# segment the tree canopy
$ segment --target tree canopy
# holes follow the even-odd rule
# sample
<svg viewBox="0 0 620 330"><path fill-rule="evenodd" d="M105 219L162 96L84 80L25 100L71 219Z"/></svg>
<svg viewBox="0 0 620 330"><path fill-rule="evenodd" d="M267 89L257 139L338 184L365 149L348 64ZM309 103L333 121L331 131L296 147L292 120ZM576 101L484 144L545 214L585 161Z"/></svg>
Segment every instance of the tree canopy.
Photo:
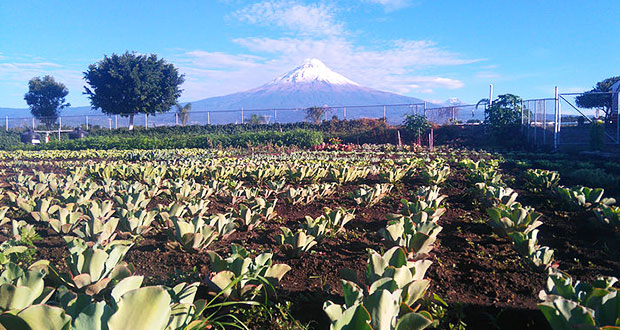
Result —
<svg viewBox="0 0 620 330"><path fill-rule="evenodd" d="M192 104L188 103L183 106L181 104L177 103L175 105L177 110L177 114L180 120L181 120L182 126L186 126L189 119L189 116L192 109Z"/></svg>
<svg viewBox="0 0 620 330"><path fill-rule="evenodd" d="M611 86L618 81L620 81L620 76L610 77L597 83L593 89L581 95L576 97L576 102L579 107L592 109L593 108L604 110L606 120L610 118L612 107L612 95L607 92L611 92Z"/></svg>
<svg viewBox="0 0 620 330"><path fill-rule="evenodd" d="M327 107L322 107L314 106L305 109L306 115L306 119L311 122L318 124L322 123L321 122L321 118L327 113L328 109Z"/></svg>
<svg viewBox="0 0 620 330"><path fill-rule="evenodd" d="M35 77L30 80L28 84L29 90L25 95L24 98L30 108L31 114L45 124L49 128L52 124L56 122L61 110L71 105L69 103L65 103L65 98L69 93L64 84L55 81L55 79L51 76L47 75L43 77Z"/></svg>
<svg viewBox="0 0 620 330"><path fill-rule="evenodd" d="M493 104L485 109L485 122L488 126L496 142L503 144L510 144L511 142L515 142L512 138L517 129L521 123L522 117L522 107L521 105L522 99L518 96L511 94L498 95L498 97L491 103Z"/></svg>
<svg viewBox="0 0 620 330"><path fill-rule="evenodd" d="M130 129L133 129L133 116L138 113L153 114L169 111L175 104L182 91L179 87L184 81L184 76L179 74L176 68L162 59L158 59L156 55L142 55L127 52L121 55L114 54L107 56L97 63L90 65L84 75L87 85L84 93L89 97L92 107L98 109L105 113L130 117Z"/></svg>

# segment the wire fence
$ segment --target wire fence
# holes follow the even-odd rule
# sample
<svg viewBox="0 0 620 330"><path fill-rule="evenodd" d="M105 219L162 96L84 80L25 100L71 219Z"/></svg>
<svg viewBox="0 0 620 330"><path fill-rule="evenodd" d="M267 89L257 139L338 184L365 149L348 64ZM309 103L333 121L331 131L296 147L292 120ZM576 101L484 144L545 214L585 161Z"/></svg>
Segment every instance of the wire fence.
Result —
<svg viewBox="0 0 620 330"><path fill-rule="evenodd" d="M142 114L135 114L133 120L133 126L150 128L165 126L188 125L208 125L254 123L294 123L308 121L306 108L281 108L277 109L250 109L199 111L191 111L186 116L173 112L169 112L150 115ZM464 122L473 120L482 121L484 117L484 109L477 108L473 105L459 105L444 107L422 103L417 104L400 104L356 106L324 107L321 120L328 120L332 119L349 120L367 118L384 120L391 124L401 124L407 115L412 114L424 115L431 121L437 124ZM93 128L116 129L129 127L130 120L128 116L92 114L94 115L69 115L50 118L21 117L21 118L5 117L5 130L23 130L31 128L35 130L50 131L73 129L79 127L87 130Z"/></svg>

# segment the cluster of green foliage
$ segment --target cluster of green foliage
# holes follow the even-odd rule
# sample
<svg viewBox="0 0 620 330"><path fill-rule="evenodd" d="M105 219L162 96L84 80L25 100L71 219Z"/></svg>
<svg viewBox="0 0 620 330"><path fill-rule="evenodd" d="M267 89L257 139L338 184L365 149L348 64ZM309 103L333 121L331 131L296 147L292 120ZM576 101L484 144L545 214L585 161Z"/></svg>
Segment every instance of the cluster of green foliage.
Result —
<svg viewBox="0 0 620 330"><path fill-rule="evenodd" d="M51 141L50 143L39 145L36 149L51 150L120 149L124 150L133 149L160 149L183 148L194 148L254 146L269 144L285 146L309 147L323 142L323 136L321 132L297 129L285 132L273 131L267 131L247 132L235 134L202 134L186 136L182 135L158 136L106 136L92 137L76 140Z"/></svg>
<svg viewBox="0 0 620 330"><path fill-rule="evenodd" d="M517 132L522 118L522 107L521 105L522 99L518 96L511 94L506 94L502 95L499 95L497 99L493 101L492 105L485 109L485 122L489 128L491 135L498 144L506 144L513 140L511 137Z"/></svg>
<svg viewBox="0 0 620 330"><path fill-rule="evenodd" d="M431 124L426 117L426 116L418 114L411 114L406 116L404 123L404 127L405 127L415 136L421 135L426 133L432 128Z"/></svg>
<svg viewBox="0 0 620 330"><path fill-rule="evenodd" d="M153 54L148 56L127 52L121 55L114 54L110 57L106 56L100 62L90 65L84 74L84 78L88 85L85 89L85 93L89 98L93 109L99 109L106 114L129 116L130 120L130 130L133 126L133 115L139 113L154 114L169 111L176 103L177 98L181 95L180 85L184 82L184 78L173 65L167 63Z"/></svg>
<svg viewBox="0 0 620 330"><path fill-rule="evenodd" d="M65 98L69 93L64 84L55 81L55 79L51 76L47 75L43 77L36 77L31 79L28 84L29 90L24 97L28 105L33 116L39 119L49 128L52 124L56 122L61 110L71 105L69 103L65 103Z"/></svg>
<svg viewBox="0 0 620 330"><path fill-rule="evenodd" d="M605 114L605 121L609 120L611 116L612 104L612 96L610 92L613 84L620 80L620 76L615 76L603 80L597 83L593 89L581 95L576 97L576 102L579 107L586 108L595 108L602 109Z"/></svg>

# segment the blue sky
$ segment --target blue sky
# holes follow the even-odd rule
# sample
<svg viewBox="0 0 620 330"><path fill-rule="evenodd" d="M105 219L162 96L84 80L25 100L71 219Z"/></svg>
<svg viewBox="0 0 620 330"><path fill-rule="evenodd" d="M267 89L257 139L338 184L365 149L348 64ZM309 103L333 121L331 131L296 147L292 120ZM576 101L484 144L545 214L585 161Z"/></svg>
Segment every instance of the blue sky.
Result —
<svg viewBox="0 0 620 330"><path fill-rule="evenodd" d="M555 84L564 92L584 91L591 88L599 80L620 74L620 1L499 1L359 0L310 2L301 0L251 1L226 0L218 1L26 1L3 0L0 4L0 107L27 107L23 98L30 77L50 74L69 87L68 101L77 106L89 104L83 92L82 72L106 54L126 52L154 53L176 65L186 76L182 101L191 101L257 87L296 67L306 58L315 57L337 72L363 85L433 101L457 97L466 102L475 102L488 94L488 83L494 83L496 94L511 92L526 98L552 97Z"/></svg>

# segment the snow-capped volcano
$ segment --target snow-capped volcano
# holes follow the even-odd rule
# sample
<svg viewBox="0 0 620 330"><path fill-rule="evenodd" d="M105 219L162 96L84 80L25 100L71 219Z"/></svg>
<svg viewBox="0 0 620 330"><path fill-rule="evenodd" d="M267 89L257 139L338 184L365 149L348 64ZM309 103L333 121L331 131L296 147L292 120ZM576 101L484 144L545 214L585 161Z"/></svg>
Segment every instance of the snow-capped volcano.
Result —
<svg viewBox="0 0 620 330"><path fill-rule="evenodd" d="M306 59L302 65L264 85L266 86L270 85L283 84L312 83L322 83L336 85L347 85L347 84L359 86L358 84L347 78L331 70L322 61L312 58L314 59Z"/></svg>
<svg viewBox="0 0 620 330"><path fill-rule="evenodd" d="M404 114L411 112L413 108L408 105L423 104L424 100L363 87L342 75L331 70L324 63L317 59L307 59L298 67L259 87L245 91L218 97L214 97L192 102L193 117L197 112L212 111L211 122L239 122L241 117L239 112L221 112L225 110L235 110L244 109L244 119L253 114L276 117L275 109L293 109L285 111L277 111L277 121L282 122L303 121L305 116L303 109L314 106L326 106L339 109L334 109L330 115L334 115L342 119L345 115L344 107L348 107L346 114L346 119L365 117L379 118L383 116L383 105L403 105L398 107L387 107L386 112L387 119L392 122L399 122L404 118ZM251 109L261 109L252 113ZM215 111L220 111L215 118Z"/></svg>

